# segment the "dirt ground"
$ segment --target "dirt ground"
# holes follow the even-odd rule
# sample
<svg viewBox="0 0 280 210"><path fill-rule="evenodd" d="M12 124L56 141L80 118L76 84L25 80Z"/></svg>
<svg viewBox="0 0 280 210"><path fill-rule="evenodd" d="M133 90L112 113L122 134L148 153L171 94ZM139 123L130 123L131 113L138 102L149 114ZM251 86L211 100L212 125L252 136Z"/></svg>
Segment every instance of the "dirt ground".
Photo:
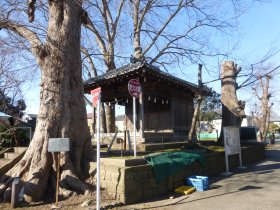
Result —
<svg viewBox="0 0 280 210"><path fill-rule="evenodd" d="M71 197L64 199L60 197L59 200L58 206L62 207L59 209L73 209L77 210L94 209L96 208L96 196L95 192L90 195L84 196L86 195L72 195ZM51 209L51 207L55 204L55 200L53 198L52 200L48 200L40 202L28 204L28 203L21 202L19 206L19 209L24 210L41 209L39 210ZM121 205L120 203L115 201L115 200L109 198L106 194L102 192L101 195L101 209L107 209L113 206L117 206ZM0 209L12 209L10 203L0 203ZM81 206L84 202L85 206Z"/></svg>

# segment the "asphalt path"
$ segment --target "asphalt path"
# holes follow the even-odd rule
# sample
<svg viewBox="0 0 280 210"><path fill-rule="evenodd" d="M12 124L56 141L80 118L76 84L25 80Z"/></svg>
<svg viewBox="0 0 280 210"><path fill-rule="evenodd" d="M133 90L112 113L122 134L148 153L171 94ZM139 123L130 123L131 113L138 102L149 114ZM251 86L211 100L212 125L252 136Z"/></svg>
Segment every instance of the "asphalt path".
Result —
<svg viewBox="0 0 280 210"><path fill-rule="evenodd" d="M210 184L210 189L201 193L197 191L189 195L184 195L180 196L177 194L173 193L163 196L151 201L133 205L124 206L120 209L139 209L184 210L262 210L280 210L280 142L276 140L276 144L269 148L266 152L267 157L264 160L247 165L245 169L236 169L232 171L234 173L230 176L224 176L222 175L209 178Z"/></svg>

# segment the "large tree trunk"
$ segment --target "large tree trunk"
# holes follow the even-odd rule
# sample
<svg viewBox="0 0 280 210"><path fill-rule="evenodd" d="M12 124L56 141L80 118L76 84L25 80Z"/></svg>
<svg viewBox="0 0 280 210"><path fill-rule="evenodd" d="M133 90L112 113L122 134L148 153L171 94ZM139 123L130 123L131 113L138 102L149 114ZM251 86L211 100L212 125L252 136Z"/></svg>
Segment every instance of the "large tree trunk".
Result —
<svg viewBox="0 0 280 210"><path fill-rule="evenodd" d="M242 120L245 116L246 116L244 111L245 107L245 102L237 99L236 91L237 87L236 78L241 69L236 67L238 66L231 61L225 61L222 66L221 78L222 88L221 94L222 108L222 125L221 134L219 138L219 143L223 142L223 127L228 126L241 126Z"/></svg>
<svg viewBox="0 0 280 210"><path fill-rule="evenodd" d="M85 177L88 169L86 160L86 156L91 148L91 144L89 130L87 125L85 103L83 97L83 90L80 48L81 14L82 14L81 1L65 0L67 1L49 1L49 22L46 43L44 47L46 53L37 59L42 71L40 89L40 109L34 136L26 153L22 159L15 167L11 169L3 179L0 188L0 194L9 186L12 180L11 177L20 176L24 183L25 200L32 201L40 200L49 187L48 183L52 180L54 158L53 154L47 151L48 143L49 138L65 137L70 138L70 152L64 153L61 160L61 185L70 189L78 191L82 193L89 189L79 179Z"/></svg>

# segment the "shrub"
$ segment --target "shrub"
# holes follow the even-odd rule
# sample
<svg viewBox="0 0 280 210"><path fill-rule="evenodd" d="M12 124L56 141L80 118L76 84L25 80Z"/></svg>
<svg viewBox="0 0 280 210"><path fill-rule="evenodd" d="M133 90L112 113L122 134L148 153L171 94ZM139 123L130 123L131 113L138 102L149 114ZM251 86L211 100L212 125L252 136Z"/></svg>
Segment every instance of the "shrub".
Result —
<svg viewBox="0 0 280 210"><path fill-rule="evenodd" d="M21 130L16 127L10 125L8 121L2 120L0 120L0 150L3 150L1 149L17 146L28 146L29 142L29 137L28 139L27 131Z"/></svg>

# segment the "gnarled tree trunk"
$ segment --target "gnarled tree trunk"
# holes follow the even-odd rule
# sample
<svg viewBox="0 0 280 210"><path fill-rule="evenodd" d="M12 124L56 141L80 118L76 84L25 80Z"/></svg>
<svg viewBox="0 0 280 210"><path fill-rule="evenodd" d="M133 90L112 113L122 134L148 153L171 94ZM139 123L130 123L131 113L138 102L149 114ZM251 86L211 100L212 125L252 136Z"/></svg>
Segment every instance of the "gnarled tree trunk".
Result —
<svg viewBox="0 0 280 210"><path fill-rule="evenodd" d="M222 125L221 134L219 138L219 142L223 142L223 127L228 126L241 126L242 120L246 116L244 111L245 107L245 102L243 101L238 100L237 97L236 93L237 87L236 78L241 69L241 68L236 67L238 66L231 61L225 61L222 66L221 79L221 83L222 83L221 87L222 115Z"/></svg>
<svg viewBox="0 0 280 210"><path fill-rule="evenodd" d="M53 154L47 151L49 138L65 137L70 138L70 152L64 153L60 162L61 168L61 186L83 193L88 190L87 185L83 184L80 180L85 177L88 170L86 159L91 145L89 130L87 125L85 103L83 97L83 90L80 48L81 18L82 10L80 1L65 0L67 1L49 1L49 21L46 42L45 44L40 45L40 52L31 42L32 50L41 68L40 101L40 109L34 136L26 153L20 162L3 177L0 187L0 194L3 194L12 181L12 177L20 176L24 183L24 194L26 201L33 201L40 200L46 191L52 178L53 170L53 165L55 161ZM26 38L26 34L19 33L17 29L14 31Z"/></svg>

